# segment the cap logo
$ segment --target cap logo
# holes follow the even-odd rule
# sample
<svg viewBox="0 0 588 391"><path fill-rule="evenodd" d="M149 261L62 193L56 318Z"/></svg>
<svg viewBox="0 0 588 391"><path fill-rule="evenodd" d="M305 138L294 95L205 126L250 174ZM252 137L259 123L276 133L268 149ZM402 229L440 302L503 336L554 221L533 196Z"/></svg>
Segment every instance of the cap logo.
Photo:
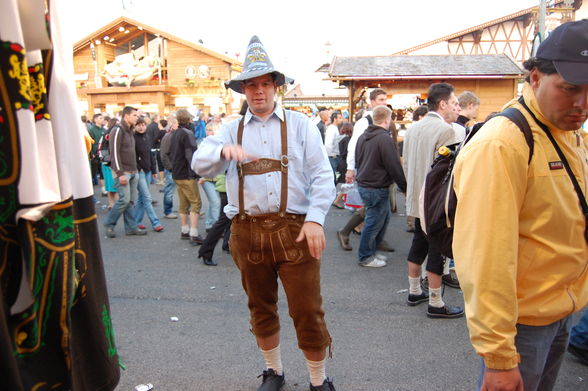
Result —
<svg viewBox="0 0 588 391"><path fill-rule="evenodd" d="M580 55L588 57L588 50L584 50L580 52Z"/></svg>

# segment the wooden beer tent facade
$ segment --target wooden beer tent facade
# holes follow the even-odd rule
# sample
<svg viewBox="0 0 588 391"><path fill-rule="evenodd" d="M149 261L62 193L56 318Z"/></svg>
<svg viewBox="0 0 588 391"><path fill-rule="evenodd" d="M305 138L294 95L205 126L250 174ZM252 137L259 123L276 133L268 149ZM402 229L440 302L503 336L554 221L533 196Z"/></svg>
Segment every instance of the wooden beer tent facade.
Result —
<svg viewBox="0 0 588 391"><path fill-rule="evenodd" d="M228 80L241 71L241 62L235 59L211 50L201 45L180 38L126 17L120 17L74 45L74 70L76 75L79 99L88 101L88 115L91 116L95 110L105 111L106 105L115 105L121 108L128 104L151 105L156 104L158 112L163 114L173 110L178 106L196 106L205 111L211 111L210 104L217 104L216 110L231 114L233 96L230 90L225 89L223 81ZM153 75L141 85L119 86L109 86L103 74L106 65L114 61L116 56L132 52L136 59L146 56L154 57L160 63Z"/></svg>
<svg viewBox="0 0 588 391"><path fill-rule="evenodd" d="M523 75L523 70L512 58L504 54L498 55L466 55L412 56L350 57L334 57L328 72L330 79L348 87L351 115L357 111L357 104L365 88L383 88L391 98L394 94L417 94L424 100L430 84L440 82L448 82L454 86L457 95L466 90L473 92L480 97L481 103L478 119L483 120L489 113L500 110L501 106L516 96L518 91L518 81Z"/></svg>

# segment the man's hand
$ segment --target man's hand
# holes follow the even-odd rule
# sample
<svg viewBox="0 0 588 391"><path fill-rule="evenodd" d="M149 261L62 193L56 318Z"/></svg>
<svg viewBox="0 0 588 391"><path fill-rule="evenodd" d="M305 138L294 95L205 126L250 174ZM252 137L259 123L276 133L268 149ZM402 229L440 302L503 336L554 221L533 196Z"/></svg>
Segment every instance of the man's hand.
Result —
<svg viewBox="0 0 588 391"><path fill-rule="evenodd" d="M497 370L486 368L484 374L483 383L480 391L524 391L523 381L518 367L508 370Z"/></svg>
<svg viewBox="0 0 588 391"><path fill-rule="evenodd" d="M201 185L205 183L206 181L206 179L205 178L201 178L199 179L198 180L198 184L202 184Z"/></svg>
<svg viewBox="0 0 588 391"><path fill-rule="evenodd" d="M314 222L305 222L302 227L300 233L297 238L295 242L301 242L306 238L309 250L311 255L316 259L320 259L321 253L325 250L326 245L323 227L319 224Z"/></svg>
<svg viewBox="0 0 588 391"><path fill-rule="evenodd" d="M346 173L345 177L346 183L351 183L354 181L355 177L355 171L353 170L347 170Z"/></svg>
<svg viewBox="0 0 588 391"><path fill-rule="evenodd" d="M126 175L123 174L118 177L119 183L122 185L127 185L128 183L128 181Z"/></svg>
<svg viewBox="0 0 588 391"><path fill-rule="evenodd" d="M259 157L249 154L239 145L226 144L228 145L224 145L220 155L227 160L235 160L240 162L244 162L246 160L257 160Z"/></svg>

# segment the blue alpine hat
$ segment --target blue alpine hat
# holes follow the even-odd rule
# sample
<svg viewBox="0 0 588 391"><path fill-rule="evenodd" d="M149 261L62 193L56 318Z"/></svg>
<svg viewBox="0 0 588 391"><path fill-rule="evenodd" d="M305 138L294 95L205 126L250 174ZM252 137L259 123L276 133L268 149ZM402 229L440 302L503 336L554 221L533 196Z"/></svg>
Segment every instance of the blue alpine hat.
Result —
<svg viewBox="0 0 588 391"><path fill-rule="evenodd" d="M265 49L257 36L253 36L250 41L247 48L242 73L224 84L226 88L230 88L238 93L242 93L241 84L243 81L268 74L274 74L276 82L280 86L286 83L292 84L294 80L285 76L284 74L276 70L275 69Z"/></svg>

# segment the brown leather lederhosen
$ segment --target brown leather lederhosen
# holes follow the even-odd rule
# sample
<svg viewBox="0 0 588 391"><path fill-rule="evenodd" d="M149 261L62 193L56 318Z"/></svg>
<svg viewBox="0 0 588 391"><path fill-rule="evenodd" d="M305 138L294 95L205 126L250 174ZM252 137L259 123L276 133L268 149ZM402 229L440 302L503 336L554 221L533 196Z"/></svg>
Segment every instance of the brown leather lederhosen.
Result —
<svg viewBox="0 0 588 391"><path fill-rule="evenodd" d="M238 189L239 214L233 218L230 243L232 256L241 272L242 283L248 298L248 306L250 310L252 331L257 336L262 338L269 337L280 331L280 325L277 310L278 293L277 276L279 276L285 291L288 302L289 312L294 321L300 349L308 351L322 351L329 345L331 340L324 319L320 289L320 261L310 255L306 240L299 243L295 241L305 220L305 215L286 213L288 186L287 126L285 112L284 119L281 123L281 159L261 158L253 162L237 164L239 183ZM246 215L244 208L244 180L246 175L258 175L277 171L282 173L279 211L275 213L256 215ZM237 144L242 145L244 118L238 123Z"/></svg>

